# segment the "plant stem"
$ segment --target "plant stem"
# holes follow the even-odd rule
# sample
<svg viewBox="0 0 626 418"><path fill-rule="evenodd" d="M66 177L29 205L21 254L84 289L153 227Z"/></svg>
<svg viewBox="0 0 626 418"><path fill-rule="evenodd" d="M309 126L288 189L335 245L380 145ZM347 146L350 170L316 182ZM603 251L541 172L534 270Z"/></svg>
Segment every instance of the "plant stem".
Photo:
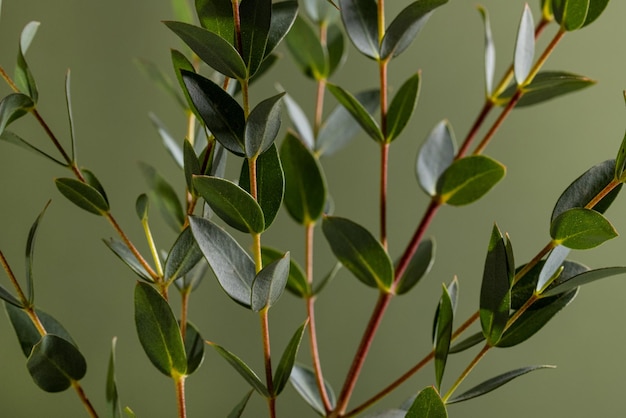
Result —
<svg viewBox="0 0 626 418"><path fill-rule="evenodd" d="M324 99L327 80L326 78L322 78L317 80L317 88L315 108L314 121L313 127L314 135L314 141L317 137L322 124L323 116ZM324 49L326 48L327 42L327 24L325 21L320 23L319 30L320 43Z"/></svg>
<svg viewBox="0 0 626 418"><path fill-rule="evenodd" d="M28 304L28 300L23 291L4 255L2 251L0 251L0 263L7 274L13 286L18 294L19 301L25 306L29 305Z"/></svg>
<svg viewBox="0 0 626 418"><path fill-rule="evenodd" d="M260 315L262 334L264 354L264 358L266 381L267 388L270 395L267 399L270 417L271 418L276 418L275 401L272 372L271 351L270 340L269 323L268 308L261 310Z"/></svg>
<svg viewBox="0 0 626 418"><path fill-rule="evenodd" d="M451 396L458 387L471 372L478 363L493 346L486 344L470 363L457 379L450 389L448 391L442 398L444 404Z"/></svg>
<svg viewBox="0 0 626 418"><path fill-rule="evenodd" d="M143 227L147 242L155 264L156 268L156 272L158 276L164 279L163 275L163 271L160 259L157 248L152 235L147 219L143 219L141 223Z"/></svg>
<svg viewBox="0 0 626 418"><path fill-rule="evenodd" d="M93 406L87 397L82 387L78 381L72 379L72 385L77 393L81 401L85 407L90 417L94 418L98 418L98 415Z"/></svg>
<svg viewBox="0 0 626 418"><path fill-rule="evenodd" d="M182 375L174 379L175 381L177 401L178 411L178 418L186 418L186 411L185 388L185 380L186 376Z"/></svg>
<svg viewBox="0 0 626 418"><path fill-rule="evenodd" d="M138 261L155 281L158 281L160 277L152 268L141 255L125 233L121 228L111 213L106 213L106 217L117 232Z"/></svg>
<svg viewBox="0 0 626 418"><path fill-rule="evenodd" d="M380 151L381 158L380 172L381 170L380 180L380 242L386 250L388 246L387 237L387 214L388 170L389 148L390 144L384 141L381 145L381 153Z"/></svg>
<svg viewBox="0 0 626 418"><path fill-rule="evenodd" d="M601 190L584 208L590 209L594 208L599 202L618 186L621 182L617 179L613 179L610 183Z"/></svg>

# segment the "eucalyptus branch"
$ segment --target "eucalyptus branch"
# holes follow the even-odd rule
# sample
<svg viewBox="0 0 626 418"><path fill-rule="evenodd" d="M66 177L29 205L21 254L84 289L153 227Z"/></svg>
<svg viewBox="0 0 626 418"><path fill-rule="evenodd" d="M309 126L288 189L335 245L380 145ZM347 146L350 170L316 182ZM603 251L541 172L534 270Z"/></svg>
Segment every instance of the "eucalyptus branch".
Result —
<svg viewBox="0 0 626 418"><path fill-rule="evenodd" d="M98 415L83 389L78 381L72 380L72 385L77 393L80 399L87 411L91 418L98 418Z"/></svg>
<svg viewBox="0 0 626 418"><path fill-rule="evenodd" d="M473 359L466 368L460 375L449 390L442 398L444 403L448 400L460 385L492 347L490 344L486 344L481 350Z"/></svg>
<svg viewBox="0 0 626 418"><path fill-rule="evenodd" d="M176 389L177 400L178 414L178 418L186 418L187 414L186 413L185 387L185 376L180 376L174 379Z"/></svg>

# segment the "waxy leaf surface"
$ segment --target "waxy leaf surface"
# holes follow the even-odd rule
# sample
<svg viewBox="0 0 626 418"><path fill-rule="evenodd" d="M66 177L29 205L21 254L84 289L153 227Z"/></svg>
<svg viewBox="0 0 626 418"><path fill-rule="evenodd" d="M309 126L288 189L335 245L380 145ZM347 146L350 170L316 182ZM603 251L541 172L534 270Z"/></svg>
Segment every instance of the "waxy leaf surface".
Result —
<svg viewBox="0 0 626 418"><path fill-rule="evenodd" d="M91 213L102 216L106 214L110 209L108 203L105 198L97 189L90 185L73 178L58 178L54 180L59 191L69 200L77 206Z"/></svg>
<svg viewBox="0 0 626 418"><path fill-rule="evenodd" d="M437 183L437 193L443 203L455 206L465 205L473 202L479 199L483 196L504 177L506 169L502 164L488 157L480 155L475 155L455 160L441 175Z"/></svg>
<svg viewBox="0 0 626 418"><path fill-rule="evenodd" d="M587 249L595 247L610 239L614 238L618 235L616 230L606 218L601 214L591 209L579 208L572 208L562 213L553 220L550 227L550 234L553 239L561 245L573 249Z"/></svg>
<svg viewBox="0 0 626 418"><path fill-rule="evenodd" d="M419 182L424 191L431 196L437 195L437 183L443 172L453 163L456 152L456 146L452 129L447 120L438 123L433 129L421 147L418 156L416 166L416 171Z"/></svg>
<svg viewBox="0 0 626 418"><path fill-rule="evenodd" d="M394 97L389 107L387 115L387 127L386 139L389 143L398 136L403 130L409 121L415 109L419 92L421 78L419 71L404 82Z"/></svg>
<svg viewBox="0 0 626 418"><path fill-rule="evenodd" d="M269 308L277 302L284 290L289 276L290 258L289 251L284 256L276 260L265 266L257 275L252 285L251 298L251 309L256 312Z"/></svg>
<svg viewBox="0 0 626 418"><path fill-rule="evenodd" d="M266 398L271 395L265 385L261 381L257 374L244 362L239 357L215 343L207 343L216 350L218 354L226 360L248 383L253 388L262 396Z"/></svg>
<svg viewBox="0 0 626 418"><path fill-rule="evenodd" d="M289 342L282 355L274 376L274 383L275 387L274 391L275 395L279 395L285 387L288 382L295 363L296 356L298 352L308 321L307 319L295 332Z"/></svg>
<svg viewBox="0 0 626 418"><path fill-rule="evenodd" d="M70 342L56 335L48 334L43 336L39 342L34 346L27 361L27 367L35 383L43 390L51 393L64 391L70 387L73 381L77 381L81 379L85 376L87 369L87 365L83 356L77 348Z"/></svg>
<svg viewBox="0 0 626 418"><path fill-rule="evenodd" d="M301 397L316 411L321 415L325 415L326 414L323 402L320 395L314 371L307 367L302 365L296 364L292 369L290 377L291 384ZM324 382L325 390L328 396L332 408L334 408L336 403L336 399L331 386L325 381Z"/></svg>
<svg viewBox="0 0 626 418"><path fill-rule="evenodd" d="M534 28L534 23L530 7L526 3L519 26L516 40L514 60L514 71L515 79L518 85L523 85L529 75L533 65L535 47Z"/></svg>
<svg viewBox="0 0 626 418"><path fill-rule="evenodd" d="M377 7L375 0L340 0L339 5L344 26L349 37L354 45L361 53L370 58L375 59L379 58L378 22L377 18L378 14Z"/></svg>
<svg viewBox="0 0 626 418"><path fill-rule="evenodd" d="M339 86L328 84L327 88L355 119L369 136L377 142L383 142L384 138L379 126L373 117L361 103L351 93Z"/></svg>
<svg viewBox="0 0 626 418"><path fill-rule="evenodd" d="M420 391L405 416L407 418L447 418L448 416L445 405L438 392L434 387L430 386Z"/></svg>

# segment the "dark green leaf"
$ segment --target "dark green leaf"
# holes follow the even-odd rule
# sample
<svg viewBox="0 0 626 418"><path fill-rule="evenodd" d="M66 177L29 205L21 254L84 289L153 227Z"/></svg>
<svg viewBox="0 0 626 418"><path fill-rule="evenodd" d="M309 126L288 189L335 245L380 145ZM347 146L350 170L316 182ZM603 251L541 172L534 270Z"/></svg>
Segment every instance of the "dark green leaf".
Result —
<svg viewBox="0 0 626 418"><path fill-rule="evenodd" d="M150 112L149 116L153 125L157 130L164 146L167 151L172 157L176 163L180 168L184 168L184 160L183 151L180 146L177 142L172 136L164 125L158 117L154 114Z"/></svg>
<svg viewBox="0 0 626 418"><path fill-rule="evenodd" d="M405 272L401 278L396 289L396 294L404 294L411 290L430 270L434 262L435 248L435 242L431 237L423 240L419 243L418 247L410 261Z"/></svg>
<svg viewBox="0 0 626 418"><path fill-rule="evenodd" d="M350 93L337 85L327 84L327 88L346 109L361 126L371 138L378 142L383 142L384 138L379 126L367 109ZM365 0L364 2L370 1L369 0Z"/></svg>
<svg viewBox="0 0 626 418"><path fill-rule="evenodd" d="M529 106L544 102L572 92L594 85L596 81L584 76L566 72L558 71L544 71L537 74L530 83L522 87L523 95L517 103L515 107L520 107ZM503 105L507 104L509 100L516 92L518 86L512 85L503 92L498 98L499 103Z"/></svg>
<svg viewBox="0 0 626 418"><path fill-rule="evenodd" d="M240 105L225 91L219 86L210 80L191 72L183 71L183 79L191 97L195 107L206 125L218 141L228 150L238 155L244 155L244 139L245 119L244 112Z"/></svg>
<svg viewBox="0 0 626 418"><path fill-rule="evenodd" d="M434 10L449 0L420 0L412 3L399 13L386 30L385 35L381 44L381 51L380 55L383 60L395 57L401 54L417 36L419 32L431 15Z"/></svg>
<svg viewBox="0 0 626 418"><path fill-rule="evenodd" d="M456 150L454 135L452 128L447 120L443 120L436 125L431 132L420 149L416 165L416 171L419 182L424 191L431 196L437 195L437 182L446 169L451 165L455 158Z"/></svg>
<svg viewBox="0 0 626 418"><path fill-rule="evenodd" d="M406 80L394 97L389 107L387 115L387 142L391 142L402 132L412 115L416 106L421 82L420 72L418 72Z"/></svg>
<svg viewBox="0 0 626 418"><path fill-rule="evenodd" d="M296 63L305 75L318 80L327 78L329 74L329 68L326 54L322 45L318 37L311 26L303 19L298 17L295 21L286 39L286 44Z"/></svg>
<svg viewBox="0 0 626 418"><path fill-rule="evenodd" d="M608 4L610 0L589 0L589 6L585 20L583 24L583 27L588 25L595 21L603 12Z"/></svg>
<svg viewBox="0 0 626 418"><path fill-rule="evenodd" d="M437 192L442 203L446 203L455 206L465 205L473 202L479 199L483 196L504 177L506 170L504 166L498 162L488 157L480 155L474 155L456 160L442 173L437 183Z"/></svg>
<svg viewBox="0 0 626 418"><path fill-rule="evenodd" d="M252 284L251 299L251 309L256 312L263 310L268 309L278 301L284 290L289 276L290 258L289 251L284 256L272 262L266 266L257 274L255 279Z"/></svg>
<svg viewBox="0 0 626 418"><path fill-rule="evenodd" d="M105 396L107 404L107 408L110 418L121 418L122 414L121 406L119 398L115 373L115 349L117 338L116 336L112 340L111 352L109 358L105 391Z"/></svg>
<svg viewBox="0 0 626 418"><path fill-rule="evenodd" d="M320 395L314 371L307 367L299 364L293 366L290 377L291 384L301 397L316 411L322 415L326 415L324 404ZM336 402L334 393L331 386L325 381L324 386L332 408L334 408Z"/></svg>
<svg viewBox="0 0 626 418"><path fill-rule="evenodd" d="M388 290L392 284L394 276L392 263L387 253L378 240L367 230L354 222L344 218L336 217L325 217L322 226L324 234L338 260L362 282L370 287L377 287L382 290Z"/></svg>
<svg viewBox="0 0 626 418"><path fill-rule="evenodd" d="M53 157L47 153L31 144L13 132L5 129L0 135L0 140L8 142L35 153L46 158L46 159L64 167L68 167L67 163Z"/></svg>
<svg viewBox="0 0 626 418"><path fill-rule="evenodd" d="M219 35L202 28L192 25L180 22L166 21L165 24L170 29L184 41L202 60L214 69L228 77L235 78L239 80L247 78L248 74L246 65L237 51L234 46Z"/></svg>
<svg viewBox="0 0 626 418"><path fill-rule="evenodd" d="M149 284L137 282L134 295L135 317L136 330L141 344L148 357L155 367L162 373L173 378L177 378L187 373L187 362L184 345L176 319L167 301Z"/></svg>
<svg viewBox="0 0 626 418"><path fill-rule="evenodd" d="M304 332L308 323L308 318L296 331L290 340L282 355L274 376L274 383L275 387L274 392L276 396L280 394L289 380L291 374Z"/></svg>
<svg viewBox="0 0 626 418"><path fill-rule="evenodd" d="M514 71L515 79L518 85L524 85L533 65L535 47L534 28L534 23L531 10L527 3L525 4L524 11L519 26L516 40L514 60Z"/></svg>
<svg viewBox="0 0 626 418"><path fill-rule="evenodd" d="M178 197L173 187L151 166L140 161L139 166L150 189L149 196L154 204L158 207L167 224L175 231L179 232L185 222L185 213Z"/></svg>
<svg viewBox="0 0 626 418"><path fill-rule="evenodd" d="M6 127L15 120L21 117L34 108L35 105L31 98L24 94L18 93L12 93L5 97L0 102L0 134L4 133Z"/></svg>
<svg viewBox="0 0 626 418"><path fill-rule="evenodd" d="M551 223L560 215L567 210L574 208L582 208L587 206L593 199L597 195L614 179L615 167L615 160L608 160L592 167L571 183L559 198L553 210L551 217ZM598 203L593 208L596 212L604 213L615 199L622 186L618 186L609 193Z"/></svg>
<svg viewBox="0 0 626 418"><path fill-rule="evenodd" d="M572 249L587 249L595 247L610 239L614 238L618 235L616 230L606 218L601 214L592 209L580 208L572 208L562 213L553 220L550 226L550 235L557 243Z"/></svg>
<svg viewBox="0 0 626 418"><path fill-rule="evenodd" d="M445 405L438 392L432 385L420 391L405 416L407 418L447 418L447 413Z"/></svg>
<svg viewBox="0 0 626 418"><path fill-rule="evenodd" d="M218 35L223 39L233 44L235 39L235 31L233 15L233 8L231 0L195 0L196 9L200 24L206 29Z"/></svg>
<svg viewBox="0 0 626 418"><path fill-rule="evenodd" d="M66 390L71 386L73 381L77 381L83 378L86 373L87 367L85 359L75 345L56 335L51 334L47 334L34 346L27 361L27 367L31 376L37 385L43 390L47 392L60 392Z"/></svg>
<svg viewBox="0 0 626 418"><path fill-rule="evenodd" d="M341 16L347 33L355 47L363 54L371 59L379 59L378 17L377 3L373 0L340 0L339 4L341 12Z"/></svg>
<svg viewBox="0 0 626 418"><path fill-rule="evenodd" d="M626 177L624 174L626 170L626 131L617 155L615 165L615 173L614 178L622 182L626 181ZM626 90L624 93L625 100L626 98Z"/></svg>
<svg viewBox="0 0 626 418"><path fill-rule="evenodd" d="M490 392L518 377L533 371L543 369L552 369L557 366L543 365L539 365L537 366L529 366L517 369L507 372L485 381L465 392L447 401L447 404L457 403L478 397Z"/></svg>
<svg viewBox="0 0 626 418"><path fill-rule="evenodd" d="M286 289L296 296L303 298L311 294L310 286L301 267L297 264L293 258L290 258L289 273L286 286ZM284 253L273 248L263 247L262 250L262 254L263 264L266 265L283 257Z"/></svg>
<svg viewBox="0 0 626 418"><path fill-rule="evenodd" d="M324 22L328 22L338 16L337 9L331 3L327 1L311 0L303 0L305 10L309 18L314 22L318 24Z"/></svg>
<svg viewBox="0 0 626 418"><path fill-rule="evenodd" d="M229 225L234 228L242 232L251 233L262 233L265 227L263 213L261 208L254 198L246 191L231 181L216 177L206 176L196 176L193 181L194 187L197 191L211 207L215 213Z"/></svg>
<svg viewBox="0 0 626 418"><path fill-rule="evenodd" d="M164 268L164 279L169 282L177 279L188 273L191 269L195 267L202 258L202 254L192 234L191 230L187 226L180 234L168 253Z"/></svg>
<svg viewBox="0 0 626 418"><path fill-rule="evenodd" d="M109 204L108 197L104 188L98 179L93 172L87 169L83 168L82 167L81 171L86 183L96 189L104 199L107 203L107 205Z"/></svg>
<svg viewBox="0 0 626 418"><path fill-rule="evenodd" d="M496 53L495 44L493 40L489 15L486 9L482 6L478 6L478 9L482 16L485 29L485 51L484 55L485 69L485 84L486 96L490 97L493 92L493 84L496 62Z"/></svg>
<svg viewBox="0 0 626 418"><path fill-rule="evenodd" d="M0 285L0 299L1 299L15 307L19 308L23 308L23 304L5 288L4 287Z"/></svg>
<svg viewBox="0 0 626 418"><path fill-rule="evenodd" d="M206 342L212 347L253 387L260 395L266 398L270 398L270 394L268 390L254 371L238 357L217 344L210 342Z"/></svg>
<svg viewBox="0 0 626 418"><path fill-rule="evenodd" d="M104 216L110 209L107 201L97 189L90 185L72 178L58 178L54 180L58 189L66 198L79 207L89 212L97 215Z"/></svg>
<svg viewBox="0 0 626 418"><path fill-rule="evenodd" d="M198 329L191 323L187 322L186 326L186 330L184 338L184 345L187 362L187 367L186 374L190 375L196 371L201 365L204 359L204 351L205 343Z"/></svg>
<svg viewBox="0 0 626 418"><path fill-rule="evenodd" d="M340 104L334 109L323 123L320 128L315 146L315 151L318 156L330 155L342 148L359 132L359 124L344 106ZM355 97L363 106L368 113L372 113L380 106L380 94L379 90L368 90L356 94Z"/></svg>
<svg viewBox="0 0 626 418"><path fill-rule="evenodd" d="M555 18L559 24L560 23L562 28L567 31L573 31L581 28L585 22L589 7L590 0L554 0L552 1Z"/></svg>
<svg viewBox="0 0 626 418"><path fill-rule="evenodd" d="M327 31L327 39L326 47L328 63L328 77L334 74L337 69L341 66L347 57L347 53L344 53L345 47L345 42L343 32L339 26L335 24L329 24Z"/></svg>
<svg viewBox="0 0 626 418"><path fill-rule="evenodd" d="M313 150L315 146L315 137L307 116L297 102L289 95L285 93L284 100L287 112L291 120L293 127L309 150Z"/></svg>
<svg viewBox="0 0 626 418"><path fill-rule="evenodd" d="M26 263L25 273L26 279L26 294L28 303L32 306L34 299L34 280L33 269L34 249L34 245L36 238L39 224L41 221L50 203L49 200L32 225L27 239L25 259Z"/></svg>
<svg viewBox="0 0 626 418"><path fill-rule="evenodd" d="M270 55L290 31L296 19L298 10L298 1L290 0L288 1L283 1L272 4L271 22L266 46L264 54L266 58ZM259 71L257 70L257 76Z"/></svg>
<svg viewBox="0 0 626 418"><path fill-rule="evenodd" d="M184 170L185 178L188 190L193 194L196 194L195 190L193 186L193 175L202 175L200 162L191 143L185 138L183 145L184 163Z"/></svg>
<svg viewBox="0 0 626 418"><path fill-rule="evenodd" d="M452 334L453 320L454 315L452 301L445 285L443 285L443 292L438 305L436 319L434 352L435 350L435 363L436 386L440 389L449 351Z"/></svg>
<svg viewBox="0 0 626 418"><path fill-rule="evenodd" d="M139 58L134 61L139 68L152 82L166 93L184 109L187 109L187 103L181 96L179 91L174 83L169 76L162 71L154 62ZM180 52L172 50L172 57L176 54L182 56Z"/></svg>
<svg viewBox="0 0 626 418"><path fill-rule="evenodd" d="M239 5L241 33L241 56L248 69L248 76L252 76L258 69L265 55L265 51L270 29L271 18L272 14L272 0L242 0Z"/></svg>
<svg viewBox="0 0 626 418"><path fill-rule="evenodd" d="M20 91L27 95L36 103L38 99L38 92L34 78L25 60L24 54L25 55L35 35L41 22L31 21L24 28L21 34L18 54L17 59L17 63L14 74L14 81Z"/></svg>
<svg viewBox="0 0 626 418"><path fill-rule="evenodd" d="M278 134L281 124L281 120L280 113L281 109L280 105L284 92L269 98L259 103L251 112L246 122L244 133L245 149L247 158L253 158L265 152L274 142Z"/></svg>
<svg viewBox="0 0 626 418"><path fill-rule="evenodd" d="M192 22L194 19L193 13L188 0L171 0L172 9L177 20L185 22Z"/></svg>
<svg viewBox="0 0 626 418"><path fill-rule="evenodd" d="M233 409L229 414L227 418L241 418L241 417L248 402L251 396L254 392L254 390L250 390L243 398Z"/></svg>
<svg viewBox="0 0 626 418"><path fill-rule="evenodd" d="M141 263L137 259L125 243L113 238L105 239L103 241L119 258L125 264L142 279L153 284L154 281Z"/></svg>
<svg viewBox="0 0 626 418"><path fill-rule="evenodd" d="M337 262L325 276L320 280L316 284L313 289L313 295L318 295L336 276L342 266L341 262Z"/></svg>
<svg viewBox="0 0 626 418"><path fill-rule="evenodd" d="M281 145L280 156L283 166L285 178L285 194L284 198L286 207L289 213L296 222L303 224L314 222L322 215L326 202L326 183L322 169L318 161L296 136L289 132Z"/></svg>
<svg viewBox="0 0 626 418"><path fill-rule="evenodd" d="M198 115L190 96L185 86L182 75L182 71L197 72L194 66L184 54L177 50L173 49L171 51L171 59L174 73L186 100L181 102L181 104L185 109L190 109L200 119L202 118Z"/></svg>
<svg viewBox="0 0 626 418"><path fill-rule="evenodd" d="M459 353L468 349L486 340L482 332L478 332L457 343L450 347L449 354Z"/></svg>
<svg viewBox="0 0 626 418"><path fill-rule="evenodd" d="M231 235L207 219L190 217L190 224L194 237L223 289L233 300L245 307L250 307L252 281L256 276L254 261L250 257Z"/></svg>
<svg viewBox="0 0 626 418"><path fill-rule="evenodd" d="M626 267L606 267L587 271L572 277L565 278L559 277L555 280L547 290L542 293L542 297L547 297L552 296L569 291L577 287L602 279L626 273Z"/></svg>

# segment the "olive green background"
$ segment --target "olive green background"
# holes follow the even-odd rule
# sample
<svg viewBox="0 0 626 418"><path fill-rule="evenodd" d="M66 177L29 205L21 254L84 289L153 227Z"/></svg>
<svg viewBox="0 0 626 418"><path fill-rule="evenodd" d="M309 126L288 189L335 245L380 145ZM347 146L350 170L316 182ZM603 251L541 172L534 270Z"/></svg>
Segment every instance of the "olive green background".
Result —
<svg viewBox="0 0 626 418"><path fill-rule="evenodd" d="M476 310L486 244L494 221L511 236L519 264L529 259L547 242L549 215L559 194L574 179L592 165L614 156L624 133L624 103L621 92L626 86L626 58L624 50L626 2L614 0L596 24L565 37L545 68L571 71L600 80L593 88L534 107L513 112L486 152L508 166L507 177L488 196L470 207L442 209L431 228L438 245L437 261L429 277L407 296L396 298L384 319L353 400L362 401L412 366L430 349L430 327L442 284L458 275L461 289L458 323ZM184 119L180 109L136 69L135 57L150 59L169 71L169 49L184 47L159 21L173 18L169 1L4 0L0 26L0 66L13 70L20 30L30 19L43 22L27 56L40 88L40 111L56 133L67 143L68 131L63 93L66 68L71 68L74 112L80 163L98 174L109 195L115 216L144 251L141 230L134 214L134 198L146 188L136 162L147 161L182 190L184 179L162 147L146 115L153 110L179 139L185 134ZM23 251L29 227L48 199L54 199L41 226L35 268L38 305L61 321L73 335L90 364L83 386L104 417L104 381L112 336L118 336L118 382L123 405L130 405L140 418L176 416L173 385L152 367L139 346L134 328L132 298L135 276L108 251L100 239L115 234L105 221L78 209L61 197L51 180L68 172L9 144L0 144L0 245L19 277L23 276ZM450 407L450 417L622 417L626 299L625 277L618 277L585 287L574 303L525 345L505 350L492 350L460 390L499 373L526 365L555 364L559 368L530 374L485 397ZM483 101L483 27L474 1L453 0L434 14L411 49L390 65L391 91L420 68L424 79L417 112L408 128L393 145L390 158L389 237L391 254L397 258L413 231L427 202L415 179L414 166L417 149L435 123L447 117L461 141ZM322 363L337 393L377 295L343 271L317 302ZM337 215L346 216L377 231L378 154L376 145L361 133L345 150L324 160ZM32 383L10 323L0 318L0 417L78 417L86 415L72 390L59 394L45 394ZM262 358L257 317L229 301L210 276L192 297L191 318L206 338L226 346L260 371ZM188 379L189 417L224 417L247 390L245 382L208 347L203 367ZM509 66L523 1L483 0L491 15L498 54L498 76ZM273 93L277 80L310 111L313 105L314 84L301 76L286 55L275 71L251 90L254 103ZM306 318L303 305L287 294L270 314L274 355L277 359L292 332ZM352 91L377 86L376 66L349 46L349 61L332 80ZM589 252L573 252L571 257L592 267L626 265L626 243L619 238ZM292 250L292 255L302 261L303 234L283 212L274 228L264 238L264 243ZM430 365L379 406L393 407L434 380ZM315 417L289 386L277 404L280 417ZM13 128L35 144L50 144L31 118L17 122ZM443 389L449 386L471 357L470 352L450 358ZM316 243L318 278L333 264L321 232ZM618 230L626 230L623 196L607 213ZM156 241L166 250L175 237L154 215ZM245 417L265 416L265 408L256 395ZM409 1L389 1L389 20ZM551 26L538 43L541 51L556 30ZM231 157L230 173L234 177L240 163ZM306 343L299 359L308 363ZM539 0L531 3L536 19Z"/></svg>

